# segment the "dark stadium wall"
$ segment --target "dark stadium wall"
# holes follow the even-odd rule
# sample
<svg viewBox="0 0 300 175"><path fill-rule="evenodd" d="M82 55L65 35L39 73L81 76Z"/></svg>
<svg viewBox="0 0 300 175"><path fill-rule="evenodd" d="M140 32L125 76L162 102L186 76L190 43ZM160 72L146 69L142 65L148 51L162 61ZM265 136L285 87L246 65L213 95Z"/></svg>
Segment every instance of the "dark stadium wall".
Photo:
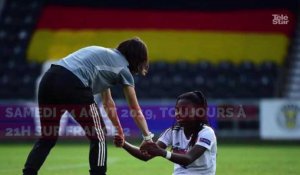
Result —
<svg viewBox="0 0 300 175"><path fill-rule="evenodd" d="M99 1L95 0L46 0L46 3L50 5L78 6L96 7L107 8L117 8L122 9L126 8L131 9L149 9L172 10L192 10L211 11L230 10L253 9L268 9L281 8L288 9L295 12L298 10L299 2L298 0L187 0L163 0L165 1L157 0L111 0L103 0Z"/></svg>
<svg viewBox="0 0 300 175"><path fill-rule="evenodd" d="M263 61L272 61L281 65L286 54L289 43L289 39L293 32L294 28L295 16L293 12L286 8L264 9L251 9L216 11L182 10L134 9L124 9L110 8L51 5L46 5L41 15L35 32L32 38L28 51L28 58L32 60L41 62L51 59L57 59L65 56L75 50L88 45L99 45L107 47L115 47L122 40L135 36L141 37L148 45L150 52L151 61L160 61L175 62L183 59L192 62L197 62L200 60L208 60L215 63L225 59L238 63L246 59L255 63L259 63ZM289 19L289 23L285 25L276 25L272 24L273 14L282 14L287 15Z"/></svg>

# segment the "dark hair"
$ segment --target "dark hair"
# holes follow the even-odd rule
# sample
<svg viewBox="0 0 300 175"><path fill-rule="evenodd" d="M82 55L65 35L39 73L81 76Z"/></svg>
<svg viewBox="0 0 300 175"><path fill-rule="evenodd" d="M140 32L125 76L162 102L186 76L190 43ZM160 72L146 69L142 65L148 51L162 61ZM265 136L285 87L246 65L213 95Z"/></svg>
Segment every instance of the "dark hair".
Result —
<svg viewBox="0 0 300 175"><path fill-rule="evenodd" d="M201 131L202 130L204 125L209 125L208 119L206 114L207 108L207 102L206 98L202 92L200 91L191 91L193 92L189 92L179 95L181 96L178 96L176 104L177 104L179 100L187 100L191 102L196 105L197 108L203 108L205 112L205 115L203 116L195 116L200 118L194 122L198 122L199 126L198 128L193 131L192 137L190 143L189 141L189 146L194 146L196 142L198 135L199 131Z"/></svg>
<svg viewBox="0 0 300 175"><path fill-rule="evenodd" d="M182 94L179 96L177 98L176 104L177 104L179 100L185 100L189 101L195 105L197 107L195 108L200 108L204 111L204 115L199 116L195 116L197 117L197 121L200 121L201 123L208 124L208 120L206 114L207 106L207 102L206 98L202 92L200 91L191 91L193 92L189 92Z"/></svg>
<svg viewBox="0 0 300 175"><path fill-rule="evenodd" d="M140 74L145 75L147 72L149 67L148 58L147 47L145 43L139 38L138 37L134 37L134 38L126 40L122 42L118 45L117 50L121 52L125 57L129 63L129 67L130 71L134 74Z"/></svg>

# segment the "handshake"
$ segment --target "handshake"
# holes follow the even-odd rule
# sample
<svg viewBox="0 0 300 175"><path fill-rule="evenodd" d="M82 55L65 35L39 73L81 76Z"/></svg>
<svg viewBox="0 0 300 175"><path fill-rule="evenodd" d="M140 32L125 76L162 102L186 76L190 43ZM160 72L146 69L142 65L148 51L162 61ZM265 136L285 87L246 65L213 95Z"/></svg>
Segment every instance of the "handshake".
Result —
<svg viewBox="0 0 300 175"><path fill-rule="evenodd" d="M129 143L125 141L125 138L119 135L115 135L117 136L114 136L114 142L115 146L124 148L126 150L130 152L132 151L129 151L134 149L140 152L143 156L148 157L165 156L165 150L161 148L155 143L151 141L143 141L139 149L136 147L135 147Z"/></svg>

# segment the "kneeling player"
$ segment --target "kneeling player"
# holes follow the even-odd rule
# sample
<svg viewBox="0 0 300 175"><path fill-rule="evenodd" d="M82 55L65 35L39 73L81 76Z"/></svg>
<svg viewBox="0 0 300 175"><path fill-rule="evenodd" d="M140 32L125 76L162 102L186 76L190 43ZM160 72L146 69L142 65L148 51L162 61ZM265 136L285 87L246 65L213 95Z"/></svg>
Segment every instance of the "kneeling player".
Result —
<svg viewBox="0 0 300 175"><path fill-rule="evenodd" d="M195 175L214 175L216 171L217 140L214 132L212 128L208 126L208 120L206 114L207 103L204 95L199 91L195 91L193 92L188 92L181 95L177 98L176 109L176 124L163 132L156 143L146 143L141 149L127 142L123 143L121 138L119 136L115 136L114 141L115 144L122 147L133 156L141 160L147 161L154 157L159 156L164 157L170 161L175 163L174 166L174 175L184 174ZM167 146L171 146L171 152L166 150Z"/></svg>

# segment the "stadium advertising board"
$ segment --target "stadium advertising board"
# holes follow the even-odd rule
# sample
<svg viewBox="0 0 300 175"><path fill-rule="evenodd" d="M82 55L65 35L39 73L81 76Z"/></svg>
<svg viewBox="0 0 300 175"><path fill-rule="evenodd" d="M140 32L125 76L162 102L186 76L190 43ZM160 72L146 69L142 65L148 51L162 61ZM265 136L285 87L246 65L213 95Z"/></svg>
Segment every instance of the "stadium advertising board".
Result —
<svg viewBox="0 0 300 175"><path fill-rule="evenodd" d="M277 139L283 140L288 139L292 140L293 139L300 139L300 100L277 100L262 100L260 103L260 135L262 139L276 140Z"/></svg>
<svg viewBox="0 0 300 175"><path fill-rule="evenodd" d="M11 104L5 103L0 104L0 139L11 139L24 140L37 138L40 134L41 129L39 113L41 112L36 103L32 102L21 102ZM158 136L163 131L171 126L175 123L175 116L174 118L175 110L173 104L167 103L163 105L147 104L142 105L142 110L144 114L151 131ZM73 118L70 113L65 112L60 119L59 136L67 138L81 138L85 136L85 131ZM136 126L127 105L122 104L117 107L117 111L119 118L124 130L124 134L128 137L132 137L136 138L141 137L140 131ZM107 135L110 136L114 135L115 129L112 125L101 104L99 108L105 124L106 124ZM212 127L216 128L216 107L211 104L210 109L209 120ZM51 115L51 110L44 109L47 114ZM51 133L51 129L46 132Z"/></svg>

